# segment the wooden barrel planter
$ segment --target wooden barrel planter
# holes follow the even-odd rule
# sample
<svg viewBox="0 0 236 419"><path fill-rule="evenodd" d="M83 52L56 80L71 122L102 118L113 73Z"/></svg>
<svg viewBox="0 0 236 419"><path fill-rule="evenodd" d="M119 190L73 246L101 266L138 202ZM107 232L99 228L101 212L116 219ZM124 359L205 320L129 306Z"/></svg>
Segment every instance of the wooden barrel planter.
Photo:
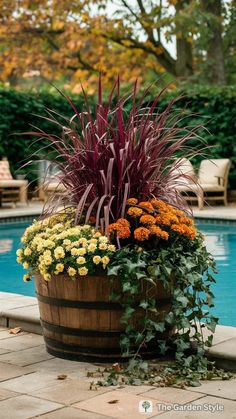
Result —
<svg viewBox="0 0 236 419"><path fill-rule="evenodd" d="M46 282L41 275L35 274L35 281L41 321L46 348L49 353L55 356L67 359L105 362L120 360L120 336L124 328L120 321L123 311L122 307L119 303L110 301L109 297L112 290L116 289L120 289L119 281L116 277L112 282L108 276L91 276L79 277L72 281L68 276L62 275L54 276L50 281ZM170 310L171 304L171 295L163 287L160 281L155 290L156 305L162 314ZM147 347L141 352L148 357L155 357L156 348L152 347ZM137 309L136 317L143 314L143 309ZM146 281L145 286L150 286ZM158 338L168 337L163 335ZM140 295L141 300L144 295Z"/></svg>

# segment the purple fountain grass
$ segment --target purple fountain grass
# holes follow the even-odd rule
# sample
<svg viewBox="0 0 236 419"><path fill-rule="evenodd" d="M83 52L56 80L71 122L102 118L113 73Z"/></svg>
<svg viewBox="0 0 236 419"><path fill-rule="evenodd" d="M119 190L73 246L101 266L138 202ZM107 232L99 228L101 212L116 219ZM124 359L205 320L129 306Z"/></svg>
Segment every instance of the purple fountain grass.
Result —
<svg viewBox="0 0 236 419"><path fill-rule="evenodd" d="M120 97L120 83L118 79L114 85L107 101L103 102L102 82L100 77L98 91L98 101L94 115L90 108L87 97L84 91L84 107L80 112L69 97L65 96L72 108L74 115L65 125L60 124L61 128L61 137L38 130L29 133L48 140L51 148L57 153L53 161L57 163L60 172L59 181L65 186L66 192L62 198L64 205L76 208L76 223L80 222L82 214L86 224L93 215L96 219L96 226L106 229L109 223L124 216L126 202L129 197L136 197L140 200L146 200L154 196L180 208L186 208L186 201L181 195L177 188L179 181L178 169L181 157L190 158L197 154L202 147L202 141L198 135L198 131L201 126L182 128L179 124L184 117L183 111L176 111L173 107L179 98L172 100L161 113L157 111L159 98L164 92L165 88L151 104L143 105L147 92L138 101L137 96L137 82L133 88L131 94L127 97ZM53 112L49 112L49 120L53 123L59 124ZM125 111L125 103L129 100L132 105L128 116ZM198 138L198 147L191 146L192 140ZM49 204L53 209L54 201Z"/></svg>

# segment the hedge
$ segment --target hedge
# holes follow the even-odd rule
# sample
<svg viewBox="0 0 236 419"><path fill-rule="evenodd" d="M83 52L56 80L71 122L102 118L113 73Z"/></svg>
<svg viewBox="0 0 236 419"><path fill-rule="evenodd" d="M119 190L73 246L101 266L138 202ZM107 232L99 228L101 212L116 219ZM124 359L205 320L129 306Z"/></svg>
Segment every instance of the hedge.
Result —
<svg viewBox="0 0 236 419"><path fill-rule="evenodd" d="M70 106L64 98L58 93L53 94L45 92L38 93L17 91L10 89L0 89L0 158L7 157L11 164L12 171L15 176L19 172L19 168L29 157L32 153L38 150L40 144L34 144L32 137L25 135L20 135L20 133L32 130L31 124L36 125L49 133L57 128L46 120L40 119L34 115L42 115L46 116L45 108L53 109L60 114L71 117L73 113ZM178 107L186 107L189 112L198 113L200 116L191 117L191 124L202 122L208 128L201 133L208 145L212 146L210 154L210 158L218 158L229 157L232 161L232 165L230 173L230 187L236 189L236 138L235 134L236 122L236 93L233 87L217 88L202 87L187 90L187 94L178 102ZM164 107L169 99L181 93L178 91L173 91L163 96L159 104L160 109ZM71 97L78 108L80 110L84 99L79 95ZM27 167L27 176L30 181L35 180L35 174ZM90 98L91 104L95 102L95 98ZM127 111L129 108L129 103L127 103Z"/></svg>

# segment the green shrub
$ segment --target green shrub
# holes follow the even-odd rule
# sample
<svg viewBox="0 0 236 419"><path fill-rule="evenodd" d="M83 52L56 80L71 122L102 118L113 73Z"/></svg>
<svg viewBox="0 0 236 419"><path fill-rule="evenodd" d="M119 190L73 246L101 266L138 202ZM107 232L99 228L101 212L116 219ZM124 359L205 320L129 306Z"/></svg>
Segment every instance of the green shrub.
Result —
<svg viewBox="0 0 236 419"><path fill-rule="evenodd" d="M62 96L58 93L53 94L45 92L38 93L26 92L21 92L9 89L0 89L0 158L6 156L10 161L13 174L16 175L20 166L27 160L32 153L36 152L44 143L35 143L32 137L25 135L16 135L16 133L20 133L32 130L31 124L38 126L47 132L55 132L56 126L43 119L37 118L34 114L46 116L45 108L49 108L54 110L60 114L70 117L74 114L70 106ZM236 121L236 93L233 87L216 88L208 87L199 87L194 89L186 88L187 93L176 106L180 107L185 107L189 113L193 113L198 115L191 117L191 124L200 123L204 124L208 130L202 130L202 136L208 145L212 147L210 153L211 158L229 157L232 161L232 165L230 173L230 185L232 189L236 183L236 139L235 135ZM159 104L161 109L166 105L170 97L178 96L181 92L179 91L173 91L166 94L166 98L162 98ZM72 98L78 109L81 109L83 99L81 95L72 95ZM29 167L24 169L30 181L35 180L36 174L32 172L32 168ZM91 103L95 103L95 99L91 97ZM129 103L127 103L127 113L129 109Z"/></svg>

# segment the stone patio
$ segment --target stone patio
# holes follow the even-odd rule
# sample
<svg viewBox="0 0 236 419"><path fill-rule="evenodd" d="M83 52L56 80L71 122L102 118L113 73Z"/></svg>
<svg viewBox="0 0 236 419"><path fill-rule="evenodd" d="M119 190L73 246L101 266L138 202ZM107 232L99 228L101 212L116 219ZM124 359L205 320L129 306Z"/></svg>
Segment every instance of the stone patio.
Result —
<svg viewBox="0 0 236 419"><path fill-rule="evenodd" d="M2 327L0 331L0 417L4 419L25 419L38 417L48 419L87 419L124 418L135 419L141 417L154 418L162 416L166 419L174 417L181 418L209 418L213 416L209 409L219 409L214 414L219 415L224 419L236 419L236 379L225 381L216 380L203 382L201 387L193 387L184 389L172 388L157 388L143 385L139 386L102 387L90 391L90 382L95 379L87 377L87 373L97 369L97 365L80 362L74 362L56 358L46 353L42 336L24 332L15 335L9 333L9 329ZM145 414L139 412L139 402L145 400L152 402L152 411ZM62 373L66 376L63 381L58 378Z"/></svg>

